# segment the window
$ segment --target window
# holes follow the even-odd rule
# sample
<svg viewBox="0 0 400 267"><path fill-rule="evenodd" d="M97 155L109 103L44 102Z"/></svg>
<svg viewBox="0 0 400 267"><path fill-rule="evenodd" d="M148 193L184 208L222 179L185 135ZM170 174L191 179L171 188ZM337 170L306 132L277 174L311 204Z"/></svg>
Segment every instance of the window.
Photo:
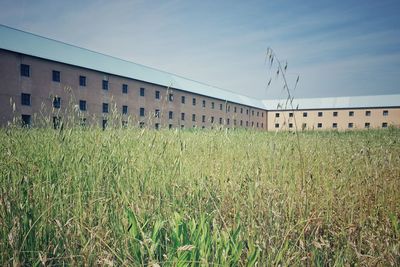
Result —
<svg viewBox="0 0 400 267"><path fill-rule="evenodd" d="M185 119L185 113L181 113L181 120L184 121Z"/></svg>
<svg viewBox="0 0 400 267"><path fill-rule="evenodd" d="M181 125L181 129L184 129L184 125Z"/></svg>
<svg viewBox="0 0 400 267"><path fill-rule="evenodd" d="M333 112L333 117L337 117L338 116L338 112L336 111Z"/></svg>
<svg viewBox="0 0 400 267"><path fill-rule="evenodd" d="M140 96L144 97L145 95L145 88L141 87L140 90Z"/></svg>
<svg viewBox="0 0 400 267"><path fill-rule="evenodd" d="M139 126L140 128L144 128L145 124L144 122L139 122Z"/></svg>
<svg viewBox="0 0 400 267"><path fill-rule="evenodd" d="M338 127L337 123L333 123L332 126L332 128L336 129Z"/></svg>
<svg viewBox="0 0 400 267"><path fill-rule="evenodd" d="M172 129L173 127L173 125L171 124L169 124L169 129Z"/></svg>
<svg viewBox="0 0 400 267"><path fill-rule="evenodd" d="M154 115L157 119L158 118L160 117L160 110L158 109L156 109Z"/></svg>
<svg viewBox="0 0 400 267"><path fill-rule="evenodd" d="M249 125L248 121L246 121L246 127L250 126Z"/></svg>
<svg viewBox="0 0 400 267"><path fill-rule="evenodd" d="M238 112L237 111L237 107L234 107L234 113Z"/></svg>
<svg viewBox="0 0 400 267"><path fill-rule="evenodd" d="M30 66L25 64L21 64L20 67L20 75L26 77L30 77ZM25 116L29 116L31 115L27 115Z"/></svg>
<svg viewBox="0 0 400 267"><path fill-rule="evenodd" d="M214 118L215 117L211 116L211 123L214 123Z"/></svg>
<svg viewBox="0 0 400 267"><path fill-rule="evenodd" d="M29 105L31 105L31 95L26 93L21 93L21 105L31 106Z"/></svg>
<svg viewBox="0 0 400 267"><path fill-rule="evenodd" d="M353 128L353 123L348 123L348 128Z"/></svg>
<svg viewBox="0 0 400 267"><path fill-rule="evenodd" d="M389 125L385 122L382 123L382 128L387 128L388 126Z"/></svg>
<svg viewBox="0 0 400 267"><path fill-rule="evenodd" d="M370 123L368 122L365 123L365 128L370 128Z"/></svg>
<svg viewBox="0 0 400 267"><path fill-rule="evenodd" d="M102 106L102 112L104 113L108 113L109 111L109 107L108 103L103 103Z"/></svg>
<svg viewBox="0 0 400 267"><path fill-rule="evenodd" d="M31 115L27 115L23 114L21 116L22 125L23 127L27 127L31 125Z"/></svg>
<svg viewBox="0 0 400 267"><path fill-rule="evenodd" d="M204 99L202 102L202 107L205 108L206 106L206 101Z"/></svg>
<svg viewBox="0 0 400 267"><path fill-rule="evenodd" d="M123 120L122 123L122 128L127 128L128 124L128 121Z"/></svg>
<svg viewBox="0 0 400 267"><path fill-rule="evenodd" d="M127 94L128 92L128 85L126 84L122 84L122 92L123 94Z"/></svg>
<svg viewBox="0 0 400 267"><path fill-rule="evenodd" d="M289 123L289 128L293 128L293 123Z"/></svg>
<svg viewBox="0 0 400 267"><path fill-rule="evenodd" d="M250 110L246 109L246 115L249 115L249 111Z"/></svg>
<svg viewBox="0 0 400 267"><path fill-rule="evenodd" d="M354 116L354 111L349 111L349 116L352 117Z"/></svg>
<svg viewBox="0 0 400 267"><path fill-rule="evenodd" d="M318 117L323 117L323 112L318 112Z"/></svg>
<svg viewBox="0 0 400 267"><path fill-rule="evenodd" d="M144 117L145 115L145 110L142 106L139 111L139 113L140 117Z"/></svg>
<svg viewBox="0 0 400 267"><path fill-rule="evenodd" d="M193 122L196 121L196 115L194 114L192 114L192 120Z"/></svg>
<svg viewBox="0 0 400 267"><path fill-rule="evenodd" d="M185 104L185 96L181 96L181 103L184 104Z"/></svg>
<svg viewBox="0 0 400 267"><path fill-rule="evenodd" d="M289 117L293 117L293 112L290 112L289 115Z"/></svg>
<svg viewBox="0 0 400 267"><path fill-rule="evenodd" d="M127 105L123 105L122 108L122 113L124 114L128 114L128 106Z"/></svg>
<svg viewBox="0 0 400 267"><path fill-rule="evenodd" d="M280 117L280 113L275 113L275 117L278 118Z"/></svg>
<svg viewBox="0 0 400 267"><path fill-rule="evenodd" d="M87 119L85 118L81 118L80 121L80 126L85 127L86 125L86 123Z"/></svg>
<svg viewBox="0 0 400 267"><path fill-rule="evenodd" d="M155 123L155 128L157 131L160 127L160 124L159 123Z"/></svg>
<svg viewBox="0 0 400 267"><path fill-rule="evenodd" d="M211 109L214 109L215 107L215 103L213 102L211 102Z"/></svg>
<svg viewBox="0 0 400 267"><path fill-rule="evenodd" d="M252 110L252 116L254 116L254 110Z"/></svg>
<svg viewBox="0 0 400 267"><path fill-rule="evenodd" d="M108 80L103 80L102 83L102 89L104 90L108 90L109 86Z"/></svg>
<svg viewBox="0 0 400 267"><path fill-rule="evenodd" d="M61 117L57 116L53 116L53 128L55 129L59 129L61 124Z"/></svg>
<svg viewBox="0 0 400 267"><path fill-rule="evenodd" d="M259 117L259 111L257 111L257 117Z"/></svg>
<svg viewBox="0 0 400 267"><path fill-rule="evenodd" d="M54 108L59 109L61 106L61 98L59 97L54 97L53 102L53 106Z"/></svg>
<svg viewBox="0 0 400 267"><path fill-rule="evenodd" d="M240 120L240 126L243 126L243 122L244 121Z"/></svg>
<svg viewBox="0 0 400 267"><path fill-rule="evenodd" d="M206 120L206 116L204 115L202 115L202 121L204 124Z"/></svg>
<svg viewBox="0 0 400 267"><path fill-rule="evenodd" d="M155 99L160 99L160 91L155 91Z"/></svg>
<svg viewBox="0 0 400 267"><path fill-rule="evenodd" d="M173 119L173 111L169 111L169 119Z"/></svg>
<svg viewBox="0 0 400 267"><path fill-rule="evenodd" d="M223 118L219 118L219 124L223 124Z"/></svg>
<svg viewBox="0 0 400 267"><path fill-rule="evenodd" d="M57 71L53 70L52 73L52 81L56 82L60 82L60 71Z"/></svg>
<svg viewBox="0 0 400 267"><path fill-rule="evenodd" d="M383 110L383 116L388 116L388 110Z"/></svg>
<svg viewBox="0 0 400 267"><path fill-rule="evenodd" d="M193 98L192 101L192 105L195 106L196 104L196 98Z"/></svg>
<svg viewBox="0 0 400 267"><path fill-rule="evenodd" d="M172 102L173 100L173 95L171 92L169 95L169 101Z"/></svg>
<svg viewBox="0 0 400 267"><path fill-rule="evenodd" d="M308 115L308 113L307 112L303 112L303 117L307 117Z"/></svg>
<svg viewBox="0 0 400 267"><path fill-rule="evenodd" d="M322 123L318 123L317 126L317 128L322 128Z"/></svg>
<svg viewBox="0 0 400 267"><path fill-rule="evenodd" d="M365 116L371 116L371 111L365 111Z"/></svg>
<svg viewBox="0 0 400 267"><path fill-rule="evenodd" d="M240 108L240 113L243 114L243 108Z"/></svg>
<svg viewBox="0 0 400 267"><path fill-rule="evenodd" d="M261 112L262 117L264 117L264 112Z"/></svg>
<svg viewBox="0 0 400 267"><path fill-rule="evenodd" d="M86 105L86 101L85 100L81 100L80 99L79 104L80 111L86 111L87 109Z"/></svg>
<svg viewBox="0 0 400 267"><path fill-rule="evenodd" d="M230 105L228 105L227 108L227 112L230 112Z"/></svg>
<svg viewBox="0 0 400 267"><path fill-rule="evenodd" d="M254 121L251 122L251 127L255 126L254 125Z"/></svg>
<svg viewBox="0 0 400 267"><path fill-rule="evenodd" d="M256 127L258 128L259 127L259 123L257 121Z"/></svg>
<svg viewBox="0 0 400 267"><path fill-rule="evenodd" d="M230 119L228 117L227 121L227 125L231 124L230 123Z"/></svg>
<svg viewBox="0 0 400 267"><path fill-rule="evenodd" d="M220 104L220 110L223 110L223 104Z"/></svg>
<svg viewBox="0 0 400 267"><path fill-rule="evenodd" d="M82 86L86 86L86 77L84 76L79 76L79 85Z"/></svg>
<svg viewBox="0 0 400 267"><path fill-rule="evenodd" d="M302 130L305 130L307 126L307 124L306 123L302 123Z"/></svg>
<svg viewBox="0 0 400 267"><path fill-rule="evenodd" d="M275 123L275 128L279 128L279 123Z"/></svg>
<svg viewBox="0 0 400 267"><path fill-rule="evenodd" d="M107 121L108 120L104 119L102 121L102 128L104 131L107 127Z"/></svg>

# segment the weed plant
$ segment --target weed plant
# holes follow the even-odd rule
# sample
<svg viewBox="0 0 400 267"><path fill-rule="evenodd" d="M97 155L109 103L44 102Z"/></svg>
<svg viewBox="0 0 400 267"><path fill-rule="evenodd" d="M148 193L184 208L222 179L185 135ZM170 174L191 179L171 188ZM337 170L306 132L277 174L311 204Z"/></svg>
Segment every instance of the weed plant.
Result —
<svg viewBox="0 0 400 267"><path fill-rule="evenodd" d="M0 130L0 264L6 266L70 265L189 266L272 266L280 265L351 266L400 265L400 131L396 129L343 132L299 132L300 138L289 132L275 133L246 130L153 130L132 128L103 130L94 128L41 128L25 129L9 127ZM301 144L303 163L299 164L298 139Z"/></svg>

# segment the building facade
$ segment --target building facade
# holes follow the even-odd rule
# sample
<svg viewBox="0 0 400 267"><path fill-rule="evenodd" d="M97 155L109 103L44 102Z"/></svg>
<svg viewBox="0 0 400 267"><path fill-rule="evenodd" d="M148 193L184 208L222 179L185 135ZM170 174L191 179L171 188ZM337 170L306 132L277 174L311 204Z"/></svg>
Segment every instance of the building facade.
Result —
<svg viewBox="0 0 400 267"><path fill-rule="evenodd" d="M400 95L368 97L368 101L358 100L340 105L323 102L327 105L315 105L318 100L313 100L314 105L304 102L298 104L294 112L288 109L274 108L279 106L280 100L260 100L237 94L185 78L63 43L10 28L5 26L0 26L0 125L5 126L11 123L22 123L26 125L39 126L43 123L52 123L56 128L61 122L76 123L84 125L97 125L104 128L111 124L115 126L131 126L155 128L248 128L261 130L322 129L338 129L385 128L391 125L398 127L400 123Z"/></svg>

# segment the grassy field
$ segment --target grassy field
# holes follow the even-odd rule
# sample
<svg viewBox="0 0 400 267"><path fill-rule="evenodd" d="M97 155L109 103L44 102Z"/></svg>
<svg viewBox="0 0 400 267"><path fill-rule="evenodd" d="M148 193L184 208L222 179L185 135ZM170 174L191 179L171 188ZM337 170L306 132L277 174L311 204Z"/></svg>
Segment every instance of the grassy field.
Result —
<svg viewBox="0 0 400 267"><path fill-rule="evenodd" d="M272 265L353 266L400 265L400 131L393 129L379 131L300 133L298 137L291 133L271 133L235 130L225 131L159 131L134 129L96 130L64 129L0 129L0 265L56 265L205 266L261 266Z"/></svg>

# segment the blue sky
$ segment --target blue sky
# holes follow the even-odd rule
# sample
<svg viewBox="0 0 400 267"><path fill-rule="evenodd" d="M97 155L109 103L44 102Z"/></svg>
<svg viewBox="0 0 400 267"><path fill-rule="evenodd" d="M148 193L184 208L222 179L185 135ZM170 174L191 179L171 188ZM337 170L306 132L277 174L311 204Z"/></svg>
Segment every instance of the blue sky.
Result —
<svg viewBox="0 0 400 267"><path fill-rule="evenodd" d="M210 1L42 1L0 0L0 23L13 27L160 69L236 92L258 98L272 98L285 97L282 81L273 74L272 86L266 88L271 72L265 64L265 53L268 47L272 47L282 61L288 61L287 77L291 85L300 74L299 86L294 93L295 97L318 97L387 94L400 94L400 1Z"/></svg>

